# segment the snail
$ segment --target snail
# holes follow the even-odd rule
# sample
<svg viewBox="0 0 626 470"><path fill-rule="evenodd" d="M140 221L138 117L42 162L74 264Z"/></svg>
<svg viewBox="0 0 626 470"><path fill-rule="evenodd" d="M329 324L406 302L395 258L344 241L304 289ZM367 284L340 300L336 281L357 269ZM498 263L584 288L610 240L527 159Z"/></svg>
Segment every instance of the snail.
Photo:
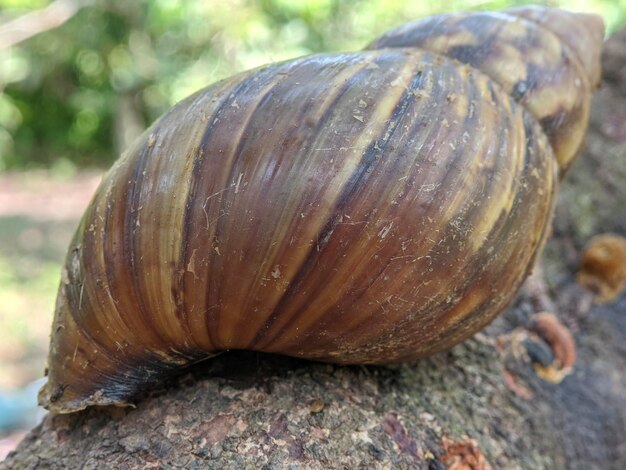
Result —
<svg viewBox="0 0 626 470"><path fill-rule="evenodd" d="M313 55L255 69L216 83L177 104L148 129L106 174L82 219L70 245L56 303L48 365L48 381L40 393L40 404L60 414L95 405L127 405L138 392L181 368L227 350L245 349L342 364L382 364L410 360L448 349L484 327L508 305L529 272L549 229L558 183L582 144L593 90L598 86L603 24L599 17L544 8L521 8L498 13L465 13L434 16L391 31L360 52Z"/></svg>

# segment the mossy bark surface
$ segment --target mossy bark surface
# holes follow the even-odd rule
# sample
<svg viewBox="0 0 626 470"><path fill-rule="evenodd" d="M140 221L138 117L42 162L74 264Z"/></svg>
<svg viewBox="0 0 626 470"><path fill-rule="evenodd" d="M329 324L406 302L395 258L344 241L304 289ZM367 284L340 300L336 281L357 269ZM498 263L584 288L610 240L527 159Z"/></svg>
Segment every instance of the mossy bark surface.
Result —
<svg viewBox="0 0 626 470"><path fill-rule="evenodd" d="M448 352L417 362L390 367L344 367L243 352L224 354L194 368L138 401L136 408L100 408L68 415L48 415L2 464L0 468L387 468L445 468L456 461L466 465L457 468L586 469L591 468L626 469L626 294L612 305L596 306L574 280L583 245L596 233L615 232L626 236L626 53L626 30L608 40L604 59L605 83L595 97L586 151L572 168L561 188L553 233L541 261L542 273L531 278L512 306L483 332ZM526 331L533 313L551 309L574 334L578 357L572 373L557 385L542 380L516 345L515 336Z"/></svg>

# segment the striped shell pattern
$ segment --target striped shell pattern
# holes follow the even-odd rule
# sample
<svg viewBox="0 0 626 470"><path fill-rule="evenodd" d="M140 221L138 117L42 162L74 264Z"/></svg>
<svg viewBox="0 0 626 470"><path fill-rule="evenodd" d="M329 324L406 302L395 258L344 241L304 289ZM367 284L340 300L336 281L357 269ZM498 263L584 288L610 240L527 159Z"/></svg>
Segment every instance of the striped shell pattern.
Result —
<svg viewBox="0 0 626 470"><path fill-rule="evenodd" d="M247 349L338 363L378 364L409 360L447 349L481 329L508 305L529 272L548 232L558 182L582 144L592 92L598 86L603 27L598 17L542 8L525 8L496 13L466 13L435 16L395 29L359 52L314 55L258 68L219 82L183 100L157 121L107 173L83 218L70 247L58 295L50 349L48 382L40 393L41 404L56 412L70 412L95 404L127 404L137 392L175 370L224 350Z"/></svg>

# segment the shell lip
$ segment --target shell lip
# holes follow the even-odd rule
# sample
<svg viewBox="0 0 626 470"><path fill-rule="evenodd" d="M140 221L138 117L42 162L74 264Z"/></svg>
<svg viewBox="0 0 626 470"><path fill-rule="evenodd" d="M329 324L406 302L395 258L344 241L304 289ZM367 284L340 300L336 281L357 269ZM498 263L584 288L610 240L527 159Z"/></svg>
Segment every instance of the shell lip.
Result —
<svg viewBox="0 0 626 470"><path fill-rule="evenodd" d="M92 406L100 406L135 407L135 405L125 400L105 395L105 391L100 389L86 397L81 397L73 399L65 399L61 397L57 399L53 399L53 394L49 389L49 383L45 383L39 391L38 396L38 404L54 414L67 414L81 411Z"/></svg>

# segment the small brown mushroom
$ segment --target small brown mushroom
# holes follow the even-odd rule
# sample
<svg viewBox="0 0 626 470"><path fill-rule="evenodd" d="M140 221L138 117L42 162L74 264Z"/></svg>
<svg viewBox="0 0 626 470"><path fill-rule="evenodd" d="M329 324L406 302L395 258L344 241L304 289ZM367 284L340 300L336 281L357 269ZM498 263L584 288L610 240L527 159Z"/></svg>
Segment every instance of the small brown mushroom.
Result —
<svg viewBox="0 0 626 470"><path fill-rule="evenodd" d="M571 373L576 360L576 352L575 343L572 335L568 328L560 322L554 314L547 312L542 312L535 315L532 319L528 329L536 334L550 346L554 355L554 359L550 364L546 365L539 361L533 362L533 366L538 375L545 380L555 383L560 383L564 377Z"/></svg>
<svg viewBox="0 0 626 470"><path fill-rule="evenodd" d="M626 238L616 234L607 233L593 237L588 243L584 250L577 278L579 284L588 289L594 293L594 300L598 303L610 303L618 298L626 288Z"/></svg>
<svg viewBox="0 0 626 470"><path fill-rule="evenodd" d="M442 442L444 453L440 460L450 470L492 470L492 467L485 458L478 446L477 441L466 436L458 441L454 441L443 435Z"/></svg>
<svg viewBox="0 0 626 470"><path fill-rule="evenodd" d="M309 407L311 415L312 414L316 414L322 411L325 407L325 403L322 399L316 398L311 402Z"/></svg>

